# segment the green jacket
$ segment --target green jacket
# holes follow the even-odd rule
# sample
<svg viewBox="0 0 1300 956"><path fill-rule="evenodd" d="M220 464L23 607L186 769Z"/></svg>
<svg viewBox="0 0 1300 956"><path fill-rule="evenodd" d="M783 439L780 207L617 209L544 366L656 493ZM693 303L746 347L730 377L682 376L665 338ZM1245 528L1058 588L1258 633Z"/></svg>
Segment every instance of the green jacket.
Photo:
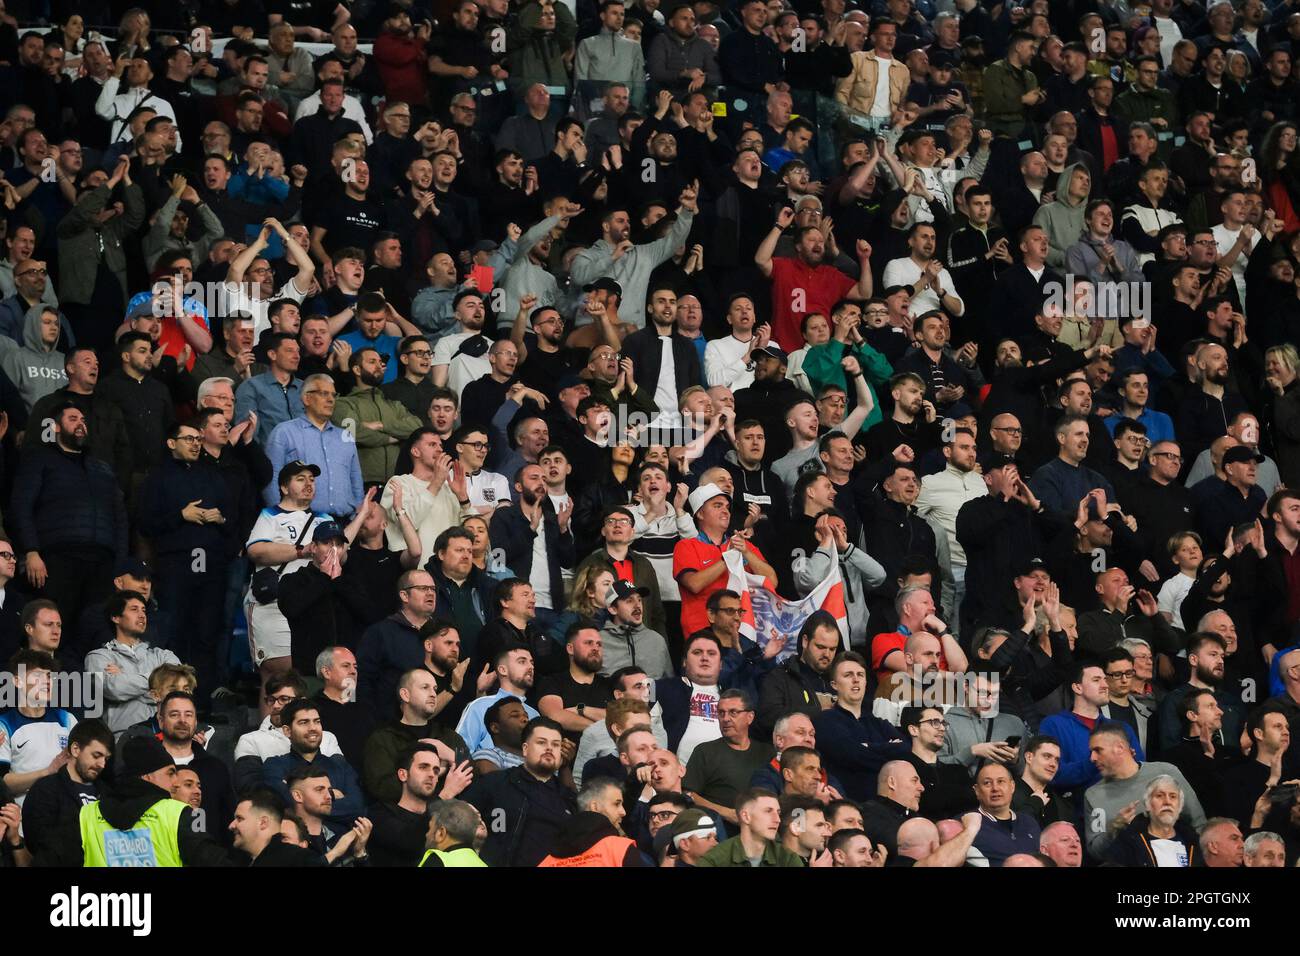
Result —
<svg viewBox="0 0 1300 956"><path fill-rule="evenodd" d="M1174 96L1169 90L1158 88L1152 91L1129 90L1116 98L1113 111L1116 118L1128 125L1137 122L1150 123L1152 119L1164 119L1168 125L1163 129L1157 127L1158 153L1162 160L1167 162L1174 145L1175 132L1180 126L1179 112Z"/></svg>
<svg viewBox="0 0 1300 956"><path fill-rule="evenodd" d="M127 285L127 260L122 238L133 234L145 220L145 204L141 188L136 184L123 187L121 194L124 212L99 225L96 218L108 204L112 192L105 185L81 194L72 210L57 225L60 278L58 292L60 302L88 306L93 295L99 263L103 261L118 280L125 301L129 296Z"/></svg>
<svg viewBox="0 0 1300 956"><path fill-rule="evenodd" d="M509 30L509 46L512 51L508 61L511 86L518 96L531 85L537 83L554 87L570 88L570 74L563 55L573 52L577 30L576 20L566 4L561 3L554 6L556 23L554 31L543 31L538 26L541 13L541 3L530 3L522 8L514 27Z"/></svg>
<svg viewBox="0 0 1300 956"><path fill-rule="evenodd" d="M743 848L740 837L737 836L720 843L699 859L696 865L700 867L746 867L750 865ZM774 841L769 841L766 846L760 863L760 867L801 867L805 864L797 855Z"/></svg>
<svg viewBox="0 0 1300 956"><path fill-rule="evenodd" d="M333 424L346 429L348 420L352 421L363 481L368 482L383 482L393 475L401 442L421 426L422 422L400 403L386 398L378 388L371 387L353 391L337 400L333 418ZM366 427L365 422L382 422L382 429L377 430Z"/></svg>
<svg viewBox="0 0 1300 956"><path fill-rule="evenodd" d="M995 62L986 68L983 75L983 93L987 124L995 133L1014 137L1019 135L1027 124L1029 117L1029 109L1021 100L1025 94L1038 88L1037 76L1029 68L1015 69L1004 59Z"/></svg>
<svg viewBox="0 0 1300 956"><path fill-rule="evenodd" d="M826 385L835 385L848 391L848 383L840 363L846 354L858 358L875 405L860 429L864 432L883 419L876 389L886 387L894 371L888 360L870 345L862 344L846 350L846 344L833 339L824 344L809 347L802 367L812 387L814 396Z"/></svg>

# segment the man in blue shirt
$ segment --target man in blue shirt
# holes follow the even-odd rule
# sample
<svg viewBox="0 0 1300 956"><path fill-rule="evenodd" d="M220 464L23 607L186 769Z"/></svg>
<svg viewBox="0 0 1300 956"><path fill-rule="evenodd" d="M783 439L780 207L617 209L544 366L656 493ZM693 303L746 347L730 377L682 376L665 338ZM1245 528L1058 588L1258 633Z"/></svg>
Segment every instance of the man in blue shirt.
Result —
<svg viewBox="0 0 1300 956"><path fill-rule="evenodd" d="M1094 489L1104 490L1108 502L1116 501L1116 495L1110 482L1099 473L1083 464L1089 449L1090 431L1087 419L1080 415L1066 413L1055 427L1055 435L1059 448L1057 458L1037 469L1030 482L1030 489L1060 526L1073 521L1081 501Z"/></svg>
<svg viewBox="0 0 1300 956"><path fill-rule="evenodd" d="M1171 418L1166 414L1148 407L1150 392L1150 374L1139 366L1130 366L1117 375L1117 390L1121 404L1116 413L1103 419L1104 425L1113 437L1120 421L1127 417L1145 426L1146 434L1151 446L1161 442L1177 440Z"/></svg>
<svg viewBox="0 0 1300 956"><path fill-rule="evenodd" d="M267 353L270 367L267 371L251 377L239 385L236 391L235 421L244 421L251 412L256 412L258 424L255 440L265 448L273 430L279 425L303 414L302 383L295 378L300 359L300 349L297 337L289 333L274 333L267 337ZM274 500L267 498L271 506L279 502L278 489L272 488ZM291 455L279 463L277 467L292 459Z"/></svg>
<svg viewBox="0 0 1300 956"><path fill-rule="evenodd" d="M347 429L332 425L331 420L337 395L332 376L323 373L308 377L301 387L302 414L275 427L266 443L266 451L271 463L271 473L276 475L287 462L300 461L319 467L320 475L316 481L312 510L343 518L354 514L365 495L353 429L366 426L362 423L348 423ZM274 507L281 500L278 485L274 481L262 491L267 507Z"/></svg>

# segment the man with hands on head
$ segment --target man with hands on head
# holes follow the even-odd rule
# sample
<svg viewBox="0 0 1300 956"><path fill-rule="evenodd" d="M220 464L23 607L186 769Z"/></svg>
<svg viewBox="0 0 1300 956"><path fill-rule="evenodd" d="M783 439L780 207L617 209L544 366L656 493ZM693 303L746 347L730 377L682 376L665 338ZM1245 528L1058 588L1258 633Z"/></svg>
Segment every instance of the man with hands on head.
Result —
<svg viewBox="0 0 1300 956"><path fill-rule="evenodd" d="M317 268L305 249L291 237L287 229L276 218L267 218L254 241L230 261L225 284L227 312L244 312L253 316L255 323L255 337L260 337L270 326L268 311L270 301L277 299L290 299L300 304L311 290ZM269 262L263 254L267 247L272 231L281 238L287 257L297 266L298 272L278 290L273 288L274 274Z"/></svg>

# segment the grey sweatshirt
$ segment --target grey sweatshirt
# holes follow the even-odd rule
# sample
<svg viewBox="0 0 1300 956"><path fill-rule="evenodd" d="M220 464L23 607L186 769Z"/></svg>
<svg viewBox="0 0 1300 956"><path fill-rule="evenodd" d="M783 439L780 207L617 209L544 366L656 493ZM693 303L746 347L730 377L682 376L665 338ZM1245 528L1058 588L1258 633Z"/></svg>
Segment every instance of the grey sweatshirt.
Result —
<svg viewBox="0 0 1300 956"><path fill-rule="evenodd" d="M642 668L650 679L656 680L673 675L674 671L665 638L644 625L623 625L611 620L600 631L603 642L603 662L601 674L608 675L626 666L637 666Z"/></svg>
<svg viewBox="0 0 1300 956"><path fill-rule="evenodd" d="M56 350L56 345L46 346L41 341L41 316L49 306L38 304L28 309L24 321L22 346L7 336L0 335L0 367L18 389L26 408L29 412L37 401L67 384L64 354Z"/></svg>
<svg viewBox="0 0 1300 956"><path fill-rule="evenodd" d="M574 286L580 288L602 277L608 277L619 283L623 292L619 307L619 320L638 329L645 326L644 306L650 275L656 267L671 258L677 248L684 244L694 222L694 214L682 210L665 236L652 242L634 246L616 261L612 256L614 247L603 238L575 256L569 272ZM588 322L576 324L589 324L589 317L580 314L579 319L587 318Z"/></svg>
<svg viewBox="0 0 1300 956"><path fill-rule="evenodd" d="M1026 734L1025 725L1019 717L1009 714L999 713L991 718L979 716L965 707L954 707L947 711L945 718L948 724L943 747L938 756L939 762L963 765L973 776L982 759L972 753L971 747L980 743L1005 741L1012 737L1019 736L1023 745ZM990 733L990 719L992 724Z"/></svg>
<svg viewBox="0 0 1300 956"><path fill-rule="evenodd" d="M1177 781L1184 794L1184 805L1180 818L1199 831L1207 819L1195 792L1178 768L1171 764L1157 761L1141 764L1136 774L1124 780L1103 780L1085 791L1084 815L1087 832L1086 839L1088 852L1097 859L1105 854L1113 839L1108 827L1117 814L1131 803L1142 800L1147 786L1158 776L1167 775Z"/></svg>

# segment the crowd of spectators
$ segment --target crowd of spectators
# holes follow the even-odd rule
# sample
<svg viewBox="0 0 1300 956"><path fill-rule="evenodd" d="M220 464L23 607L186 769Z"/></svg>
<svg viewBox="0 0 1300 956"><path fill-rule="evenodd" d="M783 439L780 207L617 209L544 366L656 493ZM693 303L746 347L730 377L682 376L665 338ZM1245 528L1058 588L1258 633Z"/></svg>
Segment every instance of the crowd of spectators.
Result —
<svg viewBox="0 0 1300 956"><path fill-rule="evenodd" d="M178 4L14 3L0 21L0 658L19 705L0 712L0 866L1287 866L1300 856L1300 300L1299 13L1289 1L1049 0L421 0L384 3L200 0ZM789 633L746 628L752 586L797 602L839 575L835 601Z"/></svg>

